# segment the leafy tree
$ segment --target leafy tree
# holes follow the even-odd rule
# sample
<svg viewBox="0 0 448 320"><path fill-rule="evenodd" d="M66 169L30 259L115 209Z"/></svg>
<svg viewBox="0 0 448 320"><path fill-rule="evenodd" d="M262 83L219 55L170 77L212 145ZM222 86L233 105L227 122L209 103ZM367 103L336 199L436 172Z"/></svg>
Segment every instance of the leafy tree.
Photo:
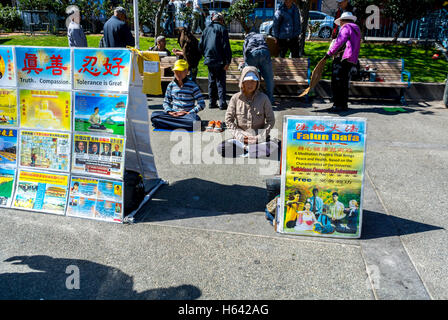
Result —
<svg viewBox="0 0 448 320"><path fill-rule="evenodd" d="M240 23L246 34L250 32L254 26L254 20L251 20L249 17L254 14L255 8L258 6L257 3L253 3L252 0L237 0L231 4L228 10L225 14L225 19L226 25L232 21L237 21Z"/></svg>
<svg viewBox="0 0 448 320"><path fill-rule="evenodd" d="M162 32L163 31L161 27L162 17L164 9L168 3L169 0L160 0L156 15L155 24L154 40L156 43L156 37L160 35Z"/></svg>
<svg viewBox="0 0 448 320"><path fill-rule="evenodd" d="M158 6L159 6L157 2L151 1L139 1L139 26L141 31L144 24L152 30L156 29L155 28L155 20L157 13Z"/></svg>
<svg viewBox="0 0 448 320"><path fill-rule="evenodd" d="M406 27L410 22L416 19L420 19L424 17L429 13L442 5L444 1L442 0L384 0L384 14L388 17L392 19L398 26L398 27L394 35L394 42L396 42L400 34Z"/></svg>
<svg viewBox="0 0 448 320"><path fill-rule="evenodd" d="M193 7L191 6L182 6L181 11L180 9L179 19L185 23L187 25L191 27L193 22Z"/></svg>
<svg viewBox="0 0 448 320"><path fill-rule="evenodd" d="M21 16L15 7L7 6L2 6L0 3L0 29L7 31L13 31L22 27L22 21Z"/></svg>

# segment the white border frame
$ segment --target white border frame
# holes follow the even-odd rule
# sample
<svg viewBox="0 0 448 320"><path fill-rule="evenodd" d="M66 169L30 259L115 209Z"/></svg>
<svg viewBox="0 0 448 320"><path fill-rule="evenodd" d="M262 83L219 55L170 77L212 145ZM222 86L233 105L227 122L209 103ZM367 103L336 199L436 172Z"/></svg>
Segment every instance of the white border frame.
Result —
<svg viewBox="0 0 448 320"><path fill-rule="evenodd" d="M367 119L359 117L338 117L324 116L320 117L316 116L293 116L285 115L283 118L283 122L282 126L283 130L282 139L281 180L280 198L281 200L279 213L276 218L276 231L283 234L299 236L311 236L315 237L351 239L357 239L361 238L362 234L363 210L365 177L366 158L367 126ZM345 120L354 121L359 121L364 122L365 129L364 136L364 147L363 145L364 152L363 157L362 180L360 196L359 215L359 232L358 236L354 237L339 235L311 233L309 234L302 234L287 232L284 231L284 222L286 175L286 164L287 148L286 150L288 134L288 120L294 120L305 119L309 120L319 120L326 121L330 120L341 121Z"/></svg>

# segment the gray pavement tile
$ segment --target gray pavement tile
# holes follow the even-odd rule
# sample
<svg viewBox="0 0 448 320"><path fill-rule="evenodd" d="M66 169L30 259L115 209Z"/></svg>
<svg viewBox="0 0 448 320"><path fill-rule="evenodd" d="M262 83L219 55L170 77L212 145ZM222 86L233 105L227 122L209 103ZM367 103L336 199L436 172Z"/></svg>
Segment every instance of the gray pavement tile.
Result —
<svg viewBox="0 0 448 320"><path fill-rule="evenodd" d="M37 299L143 299L196 298L203 299L373 299L359 247L334 244L327 244L281 239L275 239L228 233L221 233L146 224L126 226L40 214L33 217L33 213L9 210L2 213L4 222L0 226L0 233L15 230L5 241L10 246L3 246L0 265L0 295L4 298L15 297ZM66 272L66 268L71 265L79 267L80 290L66 290L66 280L72 274ZM24 264L33 270L24 270Z"/></svg>

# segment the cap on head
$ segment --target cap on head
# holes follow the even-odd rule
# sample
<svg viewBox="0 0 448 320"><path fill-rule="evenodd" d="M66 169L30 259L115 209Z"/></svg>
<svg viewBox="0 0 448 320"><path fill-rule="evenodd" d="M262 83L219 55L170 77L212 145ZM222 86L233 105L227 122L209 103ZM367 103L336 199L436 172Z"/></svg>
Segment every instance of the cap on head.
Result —
<svg viewBox="0 0 448 320"><path fill-rule="evenodd" d="M259 81L259 79L255 73L250 71L250 72L247 73L243 79L243 82L246 81L250 80Z"/></svg>
<svg viewBox="0 0 448 320"><path fill-rule="evenodd" d="M180 59L176 61L174 65L173 71L183 71L188 70L189 65L188 65L187 61L183 59Z"/></svg>
<svg viewBox="0 0 448 320"><path fill-rule="evenodd" d="M161 36L163 35L159 36L156 38L156 42L158 43L158 42L166 39L165 36Z"/></svg>

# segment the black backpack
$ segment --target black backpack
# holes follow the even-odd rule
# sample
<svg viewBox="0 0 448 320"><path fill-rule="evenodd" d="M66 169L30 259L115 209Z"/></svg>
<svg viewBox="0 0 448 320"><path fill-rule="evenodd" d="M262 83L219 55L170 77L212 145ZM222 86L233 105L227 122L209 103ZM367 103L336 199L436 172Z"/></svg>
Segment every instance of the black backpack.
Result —
<svg viewBox="0 0 448 320"><path fill-rule="evenodd" d="M125 170L124 177L124 216L128 215L138 208L145 196L145 188L142 175L137 172L129 170Z"/></svg>

